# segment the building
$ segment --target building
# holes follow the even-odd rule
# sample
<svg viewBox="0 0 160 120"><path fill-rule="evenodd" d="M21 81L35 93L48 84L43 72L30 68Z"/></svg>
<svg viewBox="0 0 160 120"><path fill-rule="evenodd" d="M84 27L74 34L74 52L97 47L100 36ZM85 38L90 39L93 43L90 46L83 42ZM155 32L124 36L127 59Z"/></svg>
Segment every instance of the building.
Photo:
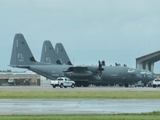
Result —
<svg viewBox="0 0 160 120"><path fill-rule="evenodd" d="M154 63L160 60L160 50L155 52L136 58L136 68L141 69L145 69L151 71L153 74L154 70Z"/></svg>
<svg viewBox="0 0 160 120"><path fill-rule="evenodd" d="M40 75L37 74L32 72L0 72L0 85L40 85Z"/></svg>

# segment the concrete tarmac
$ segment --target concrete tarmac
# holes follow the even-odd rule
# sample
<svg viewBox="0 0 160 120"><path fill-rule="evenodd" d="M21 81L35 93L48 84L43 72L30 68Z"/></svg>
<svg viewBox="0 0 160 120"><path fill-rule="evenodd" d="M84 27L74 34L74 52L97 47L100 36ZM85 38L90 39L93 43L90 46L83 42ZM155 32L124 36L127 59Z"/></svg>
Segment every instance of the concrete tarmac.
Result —
<svg viewBox="0 0 160 120"><path fill-rule="evenodd" d="M83 91L93 90L100 91L160 91L160 87L155 88L149 87L134 87L134 86L126 88L125 87L111 86L106 86L108 87L102 86L97 87L95 86L85 87L81 87L69 88L71 87L66 88L62 88L58 87L54 88L50 85L51 86L0 86L0 90L38 90L36 91L41 90L55 90L53 91L59 90L57 91L61 90L64 91L62 90L69 91L73 90L76 91L78 90Z"/></svg>
<svg viewBox="0 0 160 120"><path fill-rule="evenodd" d="M0 113L1 115L14 114L87 114L91 113L94 114L98 114L125 113L138 113L147 112L160 111L160 100L156 99L155 100L151 99L144 100L140 99L0 99Z"/></svg>
<svg viewBox="0 0 160 120"><path fill-rule="evenodd" d="M0 99L0 113L1 115L8 114L73 114L75 113L80 114L84 113L85 114L93 113L94 114L98 114L123 113L140 113L145 112L160 111L160 100L158 99ZM147 87L127 87L129 88L121 87L115 87L117 86L111 87L94 87L96 86L88 87L84 87L66 88L62 88L56 87L58 88L52 88L52 86L0 86L0 90L34 90L41 91L45 90L58 91L73 91L87 91L89 90L94 91L92 90L101 91L160 91L159 87L155 88Z"/></svg>

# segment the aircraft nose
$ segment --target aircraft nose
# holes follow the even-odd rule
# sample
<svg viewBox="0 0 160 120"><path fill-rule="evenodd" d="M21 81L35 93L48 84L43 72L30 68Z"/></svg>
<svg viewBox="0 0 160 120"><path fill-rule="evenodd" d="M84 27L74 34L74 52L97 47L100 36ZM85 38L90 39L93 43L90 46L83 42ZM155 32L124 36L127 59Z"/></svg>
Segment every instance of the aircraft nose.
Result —
<svg viewBox="0 0 160 120"><path fill-rule="evenodd" d="M152 80L154 79L153 75L147 75L147 79Z"/></svg>
<svg viewBox="0 0 160 120"><path fill-rule="evenodd" d="M138 74L135 76L137 77L137 81L141 81L143 79L142 75Z"/></svg>
<svg viewBox="0 0 160 120"><path fill-rule="evenodd" d="M150 81L154 80L154 76L152 75L148 75L150 74L146 75L146 76L143 81L146 83L148 83Z"/></svg>
<svg viewBox="0 0 160 120"><path fill-rule="evenodd" d="M152 80L153 80L158 77L153 75L152 76Z"/></svg>

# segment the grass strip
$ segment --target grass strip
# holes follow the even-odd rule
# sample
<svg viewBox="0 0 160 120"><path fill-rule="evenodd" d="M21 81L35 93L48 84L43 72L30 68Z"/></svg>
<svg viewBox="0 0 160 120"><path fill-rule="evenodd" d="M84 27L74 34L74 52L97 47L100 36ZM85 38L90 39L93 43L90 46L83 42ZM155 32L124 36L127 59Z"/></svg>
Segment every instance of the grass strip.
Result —
<svg viewBox="0 0 160 120"><path fill-rule="evenodd" d="M65 91L59 90L61 91L55 90L57 91L44 90L40 91L32 90L0 90L0 99L10 99L19 98L39 99L51 99L68 98L68 99L71 98L77 99L84 98L106 98L121 99L119 98L126 99L160 99L160 92L158 91Z"/></svg>
<svg viewBox="0 0 160 120"><path fill-rule="evenodd" d="M45 115L0 115L0 120L159 120L160 118L160 112L156 111L154 112L149 113L133 114L61 114Z"/></svg>

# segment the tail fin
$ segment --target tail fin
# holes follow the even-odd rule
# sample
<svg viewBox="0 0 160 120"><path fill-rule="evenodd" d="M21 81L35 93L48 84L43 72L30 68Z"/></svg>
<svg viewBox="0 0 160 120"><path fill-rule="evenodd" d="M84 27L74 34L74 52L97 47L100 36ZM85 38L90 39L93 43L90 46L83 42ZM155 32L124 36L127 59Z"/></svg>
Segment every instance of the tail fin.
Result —
<svg viewBox="0 0 160 120"><path fill-rule="evenodd" d="M14 38L12 50L12 53L10 62L10 66L15 67L21 67L26 66L26 67L30 65L31 65L36 62L36 61L26 41L24 37L21 33L17 34L16 34Z"/></svg>
<svg viewBox="0 0 160 120"><path fill-rule="evenodd" d="M67 65L72 65L72 64L63 46L62 43L57 43L55 47L56 52L59 58L62 62L63 63Z"/></svg>
<svg viewBox="0 0 160 120"><path fill-rule="evenodd" d="M56 64L61 64L61 62L58 57L58 56L53 47L50 41L49 40L45 40L47 41L44 41L41 55L41 62L49 63Z"/></svg>

